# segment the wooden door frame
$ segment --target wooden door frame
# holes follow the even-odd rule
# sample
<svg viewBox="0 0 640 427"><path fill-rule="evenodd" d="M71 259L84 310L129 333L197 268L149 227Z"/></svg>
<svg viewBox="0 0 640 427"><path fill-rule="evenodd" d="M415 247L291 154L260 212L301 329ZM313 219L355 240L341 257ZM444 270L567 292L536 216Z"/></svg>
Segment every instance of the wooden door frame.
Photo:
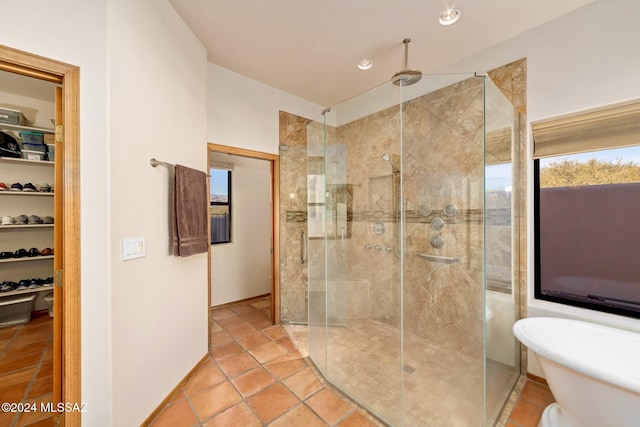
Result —
<svg viewBox="0 0 640 427"><path fill-rule="evenodd" d="M62 175L62 188L56 188L56 197L62 197L62 218L55 218L56 226L62 228L62 248L56 248L56 254L62 253L62 278L63 289L61 301L55 301L59 306L56 312L62 312L61 349L61 361L60 372L54 374L60 375L61 402L81 404L81 334L80 297L80 178L79 101L79 67L24 52L0 45L0 70L12 72L39 79L62 84L63 118L63 143L56 143L56 169L60 166ZM63 426L81 426L81 413L77 412L60 413Z"/></svg>
<svg viewBox="0 0 640 427"><path fill-rule="evenodd" d="M207 159L209 159L209 154L213 152L269 161L271 172L271 205L272 209L271 228L271 237L273 253L272 264L271 316L272 324L279 324L281 319L280 304L280 217L279 209L280 209L279 195L280 191L280 155L216 144L214 143L207 143ZM209 312L209 328L210 330L212 324L211 317L211 250L209 250L208 259L208 275L209 279L208 288ZM210 344L211 334L209 330L209 346Z"/></svg>

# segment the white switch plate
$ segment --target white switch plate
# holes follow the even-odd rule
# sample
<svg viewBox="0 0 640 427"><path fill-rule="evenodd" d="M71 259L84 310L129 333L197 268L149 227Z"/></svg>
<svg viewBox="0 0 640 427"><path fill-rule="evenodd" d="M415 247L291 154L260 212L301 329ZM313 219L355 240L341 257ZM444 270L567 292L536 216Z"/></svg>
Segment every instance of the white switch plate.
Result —
<svg viewBox="0 0 640 427"><path fill-rule="evenodd" d="M145 237L137 237L135 238L122 239L122 261L138 258L145 256Z"/></svg>

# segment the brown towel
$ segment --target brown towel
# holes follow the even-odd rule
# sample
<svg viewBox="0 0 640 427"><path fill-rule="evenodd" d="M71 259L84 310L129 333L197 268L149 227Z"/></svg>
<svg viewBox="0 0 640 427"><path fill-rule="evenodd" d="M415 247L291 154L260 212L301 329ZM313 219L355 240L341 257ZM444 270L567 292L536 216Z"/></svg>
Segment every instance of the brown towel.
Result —
<svg viewBox="0 0 640 427"><path fill-rule="evenodd" d="M208 251L209 246L208 229L208 200L206 176L204 172L176 164L174 181L173 214L173 247L174 255L183 257Z"/></svg>

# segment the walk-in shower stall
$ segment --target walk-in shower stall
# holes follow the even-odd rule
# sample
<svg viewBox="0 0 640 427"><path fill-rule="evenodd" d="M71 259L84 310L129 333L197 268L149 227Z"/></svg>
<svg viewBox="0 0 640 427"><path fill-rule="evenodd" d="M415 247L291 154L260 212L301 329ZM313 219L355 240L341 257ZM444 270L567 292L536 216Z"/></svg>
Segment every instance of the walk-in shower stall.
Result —
<svg viewBox="0 0 640 427"><path fill-rule="evenodd" d="M309 355L326 379L390 426L472 426L493 425L520 372L518 347L510 331L517 314L516 259L512 194L518 120L516 110L488 76L475 74L426 75L414 85L397 85L389 82L325 111L307 127L307 238Z"/></svg>

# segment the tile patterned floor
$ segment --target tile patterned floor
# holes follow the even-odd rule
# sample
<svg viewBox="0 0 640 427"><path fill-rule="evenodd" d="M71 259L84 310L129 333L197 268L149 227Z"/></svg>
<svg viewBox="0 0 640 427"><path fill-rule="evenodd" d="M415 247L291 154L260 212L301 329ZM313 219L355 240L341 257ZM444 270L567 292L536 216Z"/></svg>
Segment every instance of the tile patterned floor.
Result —
<svg viewBox="0 0 640 427"><path fill-rule="evenodd" d="M518 398L506 424L506 427L537 427L544 409L548 405L555 401L554 397L547 386L534 381L528 380L525 384L523 389Z"/></svg>
<svg viewBox="0 0 640 427"><path fill-rule="evenodd" d="M282 326L272 326L270 320L270 296L241 303L224 306L213 311L212 344L207 358L197 369L194 375L176 394L151 424L152 427L174 426L197 427L225 426L244 427L273 426L277 427L306 426L374 427L383 425L321 378L317 373L314 366L300 353Z"/></svg>
<svg viewBox="0 0 640 427"><path fill-rule="evenodd" d="M39 409L40 402L50 402L52 398L53 381L52 352L53 322L51 318L46 314L34 316L28 324L0 328L0 402L27 403L36 403ZM0 412L0 426L15 427L40 427L53 425L53 420L50 413L38 412L26 412L21 414Z"/></svg>
<svg viewBox="0 0 640 427"><path fill-rule="evenodd" d="M266 297L213 309L212 344L208 357L200 365L191 379L171 399L151 424L152 427L176 426L195 427L226 426L234 427L267 426L318 426L363 427L384 425L324 380L306 356L305 338L298 339L295 328L272 326L269 320L270 310L270 298ZM553 400L548 388L528 380L505 427L535 427L544 407ZM450 408L454 413L460 408Z"/></svg>

